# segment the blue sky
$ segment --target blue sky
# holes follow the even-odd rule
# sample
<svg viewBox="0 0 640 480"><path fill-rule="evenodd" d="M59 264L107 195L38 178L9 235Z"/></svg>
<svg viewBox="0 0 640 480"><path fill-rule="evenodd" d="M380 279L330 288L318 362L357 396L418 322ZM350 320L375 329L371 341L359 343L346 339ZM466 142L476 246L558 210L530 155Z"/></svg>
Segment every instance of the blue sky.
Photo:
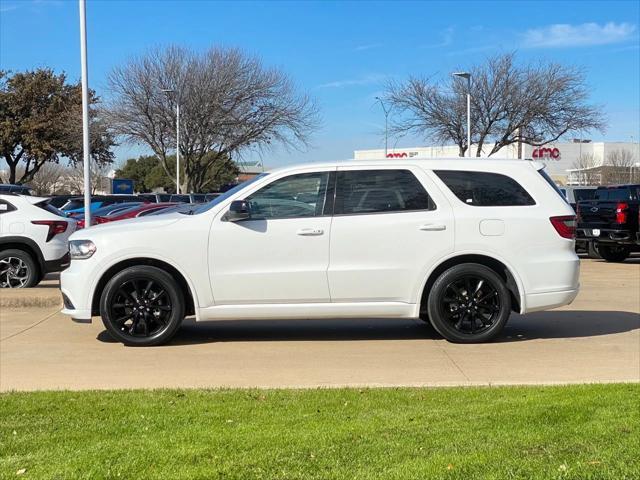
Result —
<svg viewBox="0 0 640 480"><path fill-rule="evenodd" d="M263 154L267 167L294 162L349 158L357 148L382 148L384 116L375 99L388 79L403 79L410 75L446 76L451 72L482 62L488 55L515 50L521 61L556 61L584 67L593 92L592 102L603 106L610 123L607 133L591 135L594 140L627 141L639 137L640 98L639 1L521 2L250 2L89 0L87 6L90 86L105 96L105 78L111 68L151 47L173 43L201 49L214 44L239 47L264 59L265 64L282 67L301 88L317 99L322 115L322 128L313 136L313 147L303 153L275 150ZM78 5L76 0L0 0L0 68L17 71L47 66L66 73L73 79L79 78L79 44ZM142 148L125 145L116 148L118 160L143 152ZM396 146L427 145L420 138L399 139Z"/></svg>

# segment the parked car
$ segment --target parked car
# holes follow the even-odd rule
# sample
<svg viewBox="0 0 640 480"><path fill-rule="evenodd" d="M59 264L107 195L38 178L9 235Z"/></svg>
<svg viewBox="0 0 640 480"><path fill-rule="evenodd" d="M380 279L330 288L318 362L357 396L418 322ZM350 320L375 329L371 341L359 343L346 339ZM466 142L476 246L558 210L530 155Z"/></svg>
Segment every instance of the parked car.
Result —
<svg viewBox="0 0 640 480"><path fill-rule="evenodd" d="M140 204L123 209L119 209L115 212L113 212L106 216L95 216L96 223L101 224L109 222L147 216L155 212L159 212L176 205L184 206L184 204L166 203L143 203L145 204Z"/></svg>
<svg viewBox="0 0 640 480"><path fill-rule="evenodd" d="M101 207L91 212L92 216L92 225L104 223L111 221L112 217L120 213L133 207L137 207L143 205L156 205L149 202L145 203L139 202L124 202L122 203L115 203ZM78 229L84 228L85 222L84 212L79 213L72 213L70 216L78 221Z"/></svg>
<svg viewBox="0 0 640 480"><path fill-rule="evenodd" d="M448 340L461 343L486 342L499 335L513 310L522 314L569 304L578 294L579 260L574 251L575 214L539 163L521 160L468 159L392 160L340 162L289 167L260 175L186 214L172 213L106 224L74 234L70 240L71 266L60 277L66 314L80 321L90 321L93 315L100 315L110 335L128 345L156 345L166 342L176 333L185 315L195 315L197 320L294 318L371 317L422 318Z"/></svg>
<svg viewBox="0 0 640 480"><path fill-rule="evenodd" d="M171 202L180 203L192 203L190 195L186 194L172 194L170 197L169 201Z"/></svg>
<svg viewBox="0 0 640 480"><path fill-rule="evenodd" d="M67 218L57 209L48 204L48 199L39 197L9 194L0 194L0 288L26 288L36 286L47 273L61 271L69 265L68 238L75 230L76 222L72 219Z"/></svg>
<svg viewBox="0 0 640 480"><path fill-rule="evenodd" d="M24 195L32 195L31 187L25 185L13 184L0 184L0 194L7 194L12 193Z"/></svg>
<svg viewBox="0 0 640 480"><path fill-rule="evenodd" d="M632 251L640 251L640 240L639 225L640 185L636 184L598 187L593 199L578 202L578 236L579 240L596 241L595 245L600 256L608 262L620 262L625 260Z"/></svg>
<svg viewBox="0 0 640 480"><path fill-rule="evenodd" d="M71 199L79 198L78 197L78 195L54 195L49 197L49 204L56 208L60 209Z"/></svg>
<svg viewBox="0 0 640 480"><path fill-rule="evenodd" d="M98 209L115 203L138 202L141 200L135 195L121 194L123 195L95 195L91 196L91 213ZM84 198L76 196L70 199L60 208L65 214L82 213L84 212Z"/></svg>
<svg viewBox="0 0 640 480"><path fill-rule="evenodd" d="M159 193L144 193L142 194L138 194L137 197L144 201L158 203L165 202L169 202L171 194Z"/></svg>
<svg viewBox="0 0 640 480"><path fill-rule="evenodd" d="M596 186L568 186L564 187L559 187L559 188L573 209L577 212L577 202L594 198L595 192L598 187ZM576 239L576 252L586 252L590 258L600 258L593 241L582 239Z"/></svg>

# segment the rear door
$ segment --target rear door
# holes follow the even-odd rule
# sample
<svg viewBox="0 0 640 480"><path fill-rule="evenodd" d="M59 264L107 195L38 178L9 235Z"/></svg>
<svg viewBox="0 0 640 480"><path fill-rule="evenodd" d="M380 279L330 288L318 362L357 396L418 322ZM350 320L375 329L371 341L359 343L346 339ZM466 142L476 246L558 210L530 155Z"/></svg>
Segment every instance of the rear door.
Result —
<svg viewBox="0 0 640 480"><path fill-rule="evenodd" d="M416 303L419 287L433 264L453 250L454 224L451 206L425 172L414 166L397 166L391 167L339 167L337 175L334 215L331 229L330 258L328 276L332 302L380 302L387 301Z"/></svg>

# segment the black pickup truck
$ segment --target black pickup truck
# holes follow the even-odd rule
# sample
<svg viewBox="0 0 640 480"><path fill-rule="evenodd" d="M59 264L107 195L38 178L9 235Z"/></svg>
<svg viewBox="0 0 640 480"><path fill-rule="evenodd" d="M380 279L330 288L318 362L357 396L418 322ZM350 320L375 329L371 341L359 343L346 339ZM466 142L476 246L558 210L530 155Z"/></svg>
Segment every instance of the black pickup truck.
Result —
<svg viewBox="0 0 640 480"><path fill-rule="evenodd" d="M577 202L577 240L594 241L598 252L603 259L612 262L620 262L625 260L632 251L640 251L639 215L640 205L640 184L601 187L595 190L594 199Z"/></svg>

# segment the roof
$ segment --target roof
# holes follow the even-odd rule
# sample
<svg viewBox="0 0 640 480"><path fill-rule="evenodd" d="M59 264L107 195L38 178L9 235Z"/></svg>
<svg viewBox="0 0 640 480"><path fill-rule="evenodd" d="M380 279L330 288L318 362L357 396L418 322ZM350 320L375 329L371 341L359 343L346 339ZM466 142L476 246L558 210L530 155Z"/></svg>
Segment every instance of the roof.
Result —
<svg viewBox="0 0 640 480"><path fill-rule="evenodd" d="M452 157L430 158L417 158L363 160L355 160L351 159L347 160L324 162L312 162L292 165L270 170L268 171L272 173L276 173L306 168L313 169L319 168L344 167L357 167L368 166L372 167L407 166L422 166L430 169L437 168L441 169L445 168L478 169L485 167L495 167L507 165L517 166L530 165L537 169L542 169L545 165L541 162L529 160L517 159L486 157Z"/></svg>

